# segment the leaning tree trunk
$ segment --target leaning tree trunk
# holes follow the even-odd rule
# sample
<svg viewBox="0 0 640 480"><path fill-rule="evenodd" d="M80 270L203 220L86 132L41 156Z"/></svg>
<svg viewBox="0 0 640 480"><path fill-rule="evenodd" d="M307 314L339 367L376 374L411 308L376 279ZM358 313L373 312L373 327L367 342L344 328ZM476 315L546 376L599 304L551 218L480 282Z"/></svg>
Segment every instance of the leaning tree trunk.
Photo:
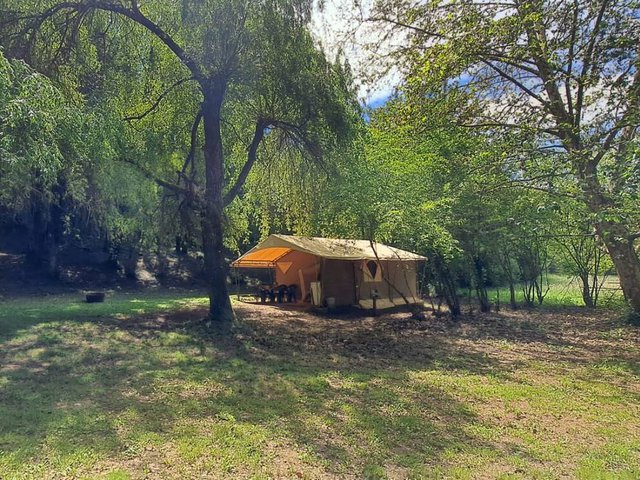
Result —
<svg viewBox="0 0 640 480"><path fill-rule="evenodd" d="M640 313L640 260L633 247L633 244L628 240L630 233L626 227L620 224L606 221L598 222L597 228L606 246L610 256L614 264L625 299L636 313Z"/></svg>
<svg viewBox="0 0 640 480"><path fill-rule="evenodd" d="M612 260L619 278L620 285L626 300L635 313L640 313L640 259L634 248L631 239L631 233L626 225L622 223L602 218L607 214L607 210L613 207L613 202L604 193L597 176L597 164L586 162L576 168L587 206L592 213L601 220L596 220L595 225L598 234L602 239Z"/></svg>
<svg viewBox="0 0 640 480"><path fill-rule="evenodd" d="M224 170L221 128L221 109L224 96L224 86L216 85L204 90L203 116L204 128L204 155L206 180L205 195L205 206L202 218L203 249L210 304L209 315L214 324L220 327L226 328L230 326L234 318L226 283L227 273L227 267L224 254L223 234L224 206L223 198L224 178Z"/></svg>

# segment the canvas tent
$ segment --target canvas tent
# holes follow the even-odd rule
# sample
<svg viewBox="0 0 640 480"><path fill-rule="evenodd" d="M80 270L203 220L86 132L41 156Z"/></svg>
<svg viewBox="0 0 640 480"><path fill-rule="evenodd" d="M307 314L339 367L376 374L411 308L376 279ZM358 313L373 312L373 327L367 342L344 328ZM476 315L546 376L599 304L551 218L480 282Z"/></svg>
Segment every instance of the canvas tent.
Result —
<svg viewBox="0 0 640 480"><path fill-rule="evenodd" d="M232 263L234 268L267 268L275 270L275 282L279 285L296 285L302 301L308 301L318 305L326 304L328 299L337 306L356 305L366 308L371 308L373 295L378 297L378 308L404 304L403 296L412 302L418 301L417 284L418 263L427 259L416 254L378 243L372 243L367 240L355 240L279 235L273 234Z"/></svg>

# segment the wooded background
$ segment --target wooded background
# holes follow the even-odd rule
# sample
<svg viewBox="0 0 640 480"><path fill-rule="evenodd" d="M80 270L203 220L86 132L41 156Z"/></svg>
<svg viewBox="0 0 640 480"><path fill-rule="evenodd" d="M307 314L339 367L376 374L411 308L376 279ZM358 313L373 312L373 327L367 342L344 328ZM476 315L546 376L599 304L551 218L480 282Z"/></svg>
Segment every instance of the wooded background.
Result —
<svg viewBox="0 0 640 480"><path fill-rule="evenodd" d="M365 45L374 77L396 67L403 80L383 106L372 110L359 102L354 75L341 49L330 59L308 27L312 16L323 10L311 1L182 0L177 2L0 0L0 224L3 248L27 253L53 276L60 275L65 252L89 251L134 277L138 258L203 255L213 318L227 324L233 316L228 298L228 260L271 233L374 239L428 256L424 284L456 314L460 313L460 298L472 294L483 312L492 308L489 287L503 286L514 308L520 291L528 305L544 303L549 273L562 273L579 279L585 305L595 307L605 275L616 275L630 309L640 313L640 192L640 164L637 135L640 94L638 4L632 1L424 2L385 0L355 11L351 38ZM398 49L384 44L391 37L407 39Z"/></svg>

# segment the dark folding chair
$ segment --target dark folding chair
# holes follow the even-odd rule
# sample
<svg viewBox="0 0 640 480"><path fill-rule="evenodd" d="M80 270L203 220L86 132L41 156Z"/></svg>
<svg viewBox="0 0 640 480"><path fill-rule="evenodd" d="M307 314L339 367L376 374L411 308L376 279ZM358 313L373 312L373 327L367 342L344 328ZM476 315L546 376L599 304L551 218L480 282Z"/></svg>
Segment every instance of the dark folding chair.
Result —
<svg viewBox="0 0 640 480"><path fill-rule="evenodd" d="M293 284L287 288L287 301L290 303L295 303L297 300L297 285Z"/></svg>
<svg viewBox="0 0 640 480"><path fill-rule="evenodd" d="M278 303L283 303L285 299L286 294L288 287L285 285L281 285L277 287L277 299Z"/></svg>
<svg viewBox="0 0 640 480"><path fill-rule="evenodd" d="M266 303L266 299L268 295L268 290L265 286L261 286L257 289L259 290L260 301L262 304Z"/></svg>

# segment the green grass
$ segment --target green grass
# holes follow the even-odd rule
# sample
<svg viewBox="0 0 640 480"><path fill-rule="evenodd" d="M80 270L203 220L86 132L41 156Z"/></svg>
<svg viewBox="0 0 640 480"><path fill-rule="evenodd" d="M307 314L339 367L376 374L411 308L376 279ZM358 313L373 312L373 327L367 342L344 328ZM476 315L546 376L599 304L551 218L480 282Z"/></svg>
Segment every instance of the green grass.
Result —
<svg viewBox="0 0 640 480"><path fill-rule="evenodd" d="M151 292L137 293L117 293L107 294L108 301L101 303L87 304L81 294L46 295L42 297L22 297L0 301L0 335L6 334L9 330L19 327L25 327L45 321L72 321L77 319L84 321L89 317L97 319L116 316L122 318L149 313L157 313L169 311L184 307L206 305L207 300L204 296L191 297L179 292L164 292L155 293Z"/></svg>
<svg viewBox="0 0 640 480"><path fill-rule="evenodd" d="M0 303L0 479L81 478L330 478L636 478L640 477L640 372L638 330L617 321L610 312L522 312L451 323L433 320L398 329L392 319L365 320L315 318L294 312L287 317L270 307L239 307L242 329L235 338L216 338L188 319L201 319L205 299L196 296L160 293L154 295L116 294L103 304L86 305L73 296L16 299Z"/></svg>
<svg viewBox="0 0 640 480"><path fill-rule="evenodd" d="M548 285L549 289L544 298L543 305L548 307L584 306L581 289L581 285L578 279L564 275L556 274L550 274L548 278ZM603 288L600 293L598 303L601 306L608 308L617 308L624 305L624 302L616 276L607 278ZM501 304L506 305L509 303L509 291L508 286L489 288L489 295L492 302L495 303L499 300ZM524 294L521 285L516 286L516 300L520 305L525 304ZM464 297L469 294L467 291L461 291L460 295Z"/></svg>

